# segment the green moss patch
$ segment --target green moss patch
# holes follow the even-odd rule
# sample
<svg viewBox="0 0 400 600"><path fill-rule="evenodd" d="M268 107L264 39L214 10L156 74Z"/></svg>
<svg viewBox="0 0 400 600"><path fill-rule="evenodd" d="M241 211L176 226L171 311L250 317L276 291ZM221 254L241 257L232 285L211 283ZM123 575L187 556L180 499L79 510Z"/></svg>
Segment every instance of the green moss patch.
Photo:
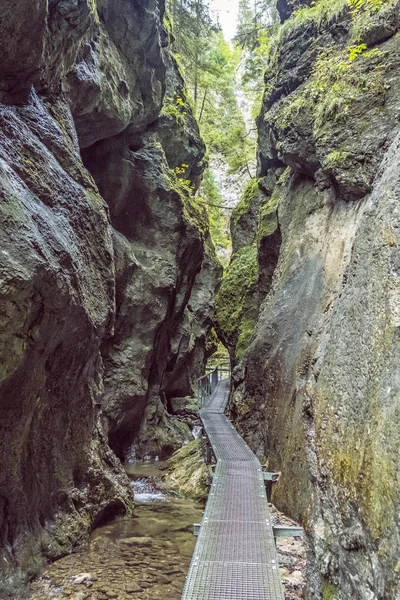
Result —
<svg viewBox="0 0 400 600"><path fill-rule="evenodd" d="M258 219L257 241L259 245L263 238L271 235L275 232L278 226L277 209L279 202L279 197L280 187L276 186L272 195L260 208Z"/></svg>
<svg viewBox="0 0 400 600"><path fill-rule="evenodd" d="M231 222L231 226L234 227L238 224L240 220L243 215L248 213L255 195L259 192L258 179L250 179L247 183L245 188L242 194L240 201L237 205L232 212Z"/></svg>
<svg viewBox="0 0 400 600"><path fill-rule="evenodd" d="M334 585L328 582L324 582L322 588L322 596L323 600L334 600L337 598L338 592L338 588Z"/></svg>
<svg viewBox="0 0 400 600"><path fill-rule="evenodd" d="M241 337L240 349L244 351L245 342L251 336L249 323L245 312L247 296L252 290L258 279L258 275L257 246L244 246L234 255L223 280L218 294L216 300L216 319L220 330L224 339L230 347L235 348Z"/></svg>
<svg viewBox="0 0 400 600"><path fill-rule="evenodd" d="M211 475L210 468L204 463L204 456L203 439L198 439L191 442L174 453L170 459L166 462L166 474L164 478L164 487L168 490L173 491L177 491L186 497L198 500L206 500L211 482Z"/></svg>
<svg viewBox="0 0 400 600"><path fill-rule="evenodd" d="M166 174L170 188L178 194L181 200L182 206L182 215L185 222L189 227L193 227L198 230L203 240L203 242L209 233L210 222L206 206L199 197L195 196L191 180L185 179L185 174L169 169Z"/></svg>

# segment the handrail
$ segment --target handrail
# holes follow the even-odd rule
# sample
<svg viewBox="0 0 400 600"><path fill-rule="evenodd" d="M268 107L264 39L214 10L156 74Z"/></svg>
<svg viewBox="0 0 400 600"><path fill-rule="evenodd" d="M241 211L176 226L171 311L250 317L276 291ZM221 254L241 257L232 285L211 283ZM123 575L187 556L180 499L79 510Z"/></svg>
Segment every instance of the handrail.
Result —
<svg viewBox="0 0 400 600"><path fill-rule="evenodd" d="M231 372L230 366L227 362L216 366L214 370L209 372L205 374L201 377L197 379L197 391L200 407L203 407L207 402L214 392L220 380L224 379L223 374L227 373L229 375L225 378L230 378Z"/></svg>

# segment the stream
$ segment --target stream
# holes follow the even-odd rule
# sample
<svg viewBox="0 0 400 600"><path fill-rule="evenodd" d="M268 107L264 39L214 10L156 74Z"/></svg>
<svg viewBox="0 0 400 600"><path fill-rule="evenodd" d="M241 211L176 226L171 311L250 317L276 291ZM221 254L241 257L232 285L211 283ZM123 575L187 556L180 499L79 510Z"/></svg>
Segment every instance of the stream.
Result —
<svg viewBox="0 0 400 600"><path fill-rule="evenodd" d="M88 543L74 554L62 558L46 568L40 577L30 585L30 600L52 599L57 600L129 600L136 596L143 600L179 600L182 594L186 575L190 564L196 541L193 531L193 524L201 521L204 507L194 501L169 497L162 492L159 483L161 463L134 463L125 466L131 480L136 499L135 517L128 519L119 519L94 530Z"/></svg>
<svg viewBox="0 0 400 600"><path fill-rule="evenodd" d="M116 520L94 530L88 543L76 552L57 561L45 568L41 576L31 583L29 600L131 600L136 597L142 600L180 600L196 542L192 524L201 522L204 508L201 504L185 499L177 498L166 494L161 488L162 462L135 462L124 464L125 469L131 480L136 502L134 518ZM299 538L278 538L277 547L282 581L285 592L285 600L299 600L303 598L306 568L306 551L304 542ZM296 524L280 513L271 505L272 524L291 525Z"/></svg>

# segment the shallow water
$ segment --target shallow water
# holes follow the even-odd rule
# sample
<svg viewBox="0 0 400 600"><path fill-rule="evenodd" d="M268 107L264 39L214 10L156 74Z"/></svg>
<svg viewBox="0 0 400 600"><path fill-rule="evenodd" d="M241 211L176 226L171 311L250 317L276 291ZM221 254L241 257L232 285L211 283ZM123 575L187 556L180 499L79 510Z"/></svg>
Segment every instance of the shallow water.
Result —
<svg viewBox="0 0 400 600"><path fill-rule="evenodd" d="M40 578L31 584L32 600L54 599L91 600L127 600L137 596L144 600L179 600L183 590L185 578L189 567L196 540L193 534L193 523L201 521L203 507L193 502L184 500L172 500L168 502L143 504L137 505L136 518L117 521L94 530L89 545L77 553L63 558L48 567Z"/></svg>
<svg viewBox="0 0 400 600"><path fill-rule="evenodd" d="M142 462L137 461L132 463L124 463L124 468L131 481L135 502L156 502L169 501L169 497L162 491L160 484L162 473L163 463L157 461L153 462L148 461Z"/></svg>
<svg viewBox="0 0 400 600"><path fill-rule="evenodd" d="M137 461L133 462L127 462L122 465L125 471L131 479L144 477L149 478L160 478L162 475L162 471L165 463L158 461Z"/></svg>
<svg viewBox="0 0 400 600"><path fill-rule="evenodd" d="M134 497L137 502L152 502L169 501L168 496L161 491L156 488L146 479L138 479L132 482L132 486L134 494Z"/></svg>
<svg viewBox="0 0 400 600"><path fill-rule="evenodd" d="M165 496L159 486L162 463L134 463L125 467L131 479L137 504L134 518L118 520L97 529L93 532L89 543L75 554L62 558L47 568L39 579L31 584L31 600L51 599L56 600L109 600L130 600L136 596L143 600L180 600L186 575L191 561L196 539L193 534L193 524L201 521L204 507L192 501Z"/></svg>
<svg viewBox="0 0 400 600"><path fill-rule="evenodd" d="M118 520L97 529L93 532L89 543L75 554L63 558L48 567L44 572L30 587L30 600L131 600L135 598L146 600L180 600L194 549L196 539L193 534L193 523L201 523L204 507L192 501L167 497L166 501L136 503L135 518ZM285 593L285 600L298 600L303 598L306 568L306 554L304 542L297 538L278 538L278 553ZM152 500L160 493L159 481L162 463L144 463L131 464L128 471L136 490L136 502L140 496L140 489ZM295 524L271 507L273 524L291 525ZM147 486L144 492L141 484Z"/></svg>

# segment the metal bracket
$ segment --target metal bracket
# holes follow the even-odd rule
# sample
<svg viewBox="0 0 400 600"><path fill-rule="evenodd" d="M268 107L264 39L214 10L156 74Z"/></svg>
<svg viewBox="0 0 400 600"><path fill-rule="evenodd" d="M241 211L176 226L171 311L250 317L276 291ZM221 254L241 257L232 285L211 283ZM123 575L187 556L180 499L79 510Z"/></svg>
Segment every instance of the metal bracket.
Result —
<svg viewBox="0 0 400 600"><path fill-rule="evenodd" d="M272 472L267 472L263 471L263 476L268 502L272 501L271 500L272 494L272 485L278 481L280 477L280 473Z"/></svg>
<svg viewBox="0 0 400 600"><path fill-rule="evenodd" d="M304 530L302 527L294 526L273 526L273 533L275 540L279 537L302 537L304 534Z"/></svg>
<svg viewBox="0 0 400 600"><path fill-rule="evenodd" d="M278 481L280 477L280 473L270 472L263 472L263 475L264 481L270 481L274 483L275 483Z"/></svg>
<svg viewBox="0 0 400 600"><path fill-rule="evenodd" d="M207 437L206 446L206 465L211 465L212 463L212 455L213 457L212 449L211 445Z"/></svg>

